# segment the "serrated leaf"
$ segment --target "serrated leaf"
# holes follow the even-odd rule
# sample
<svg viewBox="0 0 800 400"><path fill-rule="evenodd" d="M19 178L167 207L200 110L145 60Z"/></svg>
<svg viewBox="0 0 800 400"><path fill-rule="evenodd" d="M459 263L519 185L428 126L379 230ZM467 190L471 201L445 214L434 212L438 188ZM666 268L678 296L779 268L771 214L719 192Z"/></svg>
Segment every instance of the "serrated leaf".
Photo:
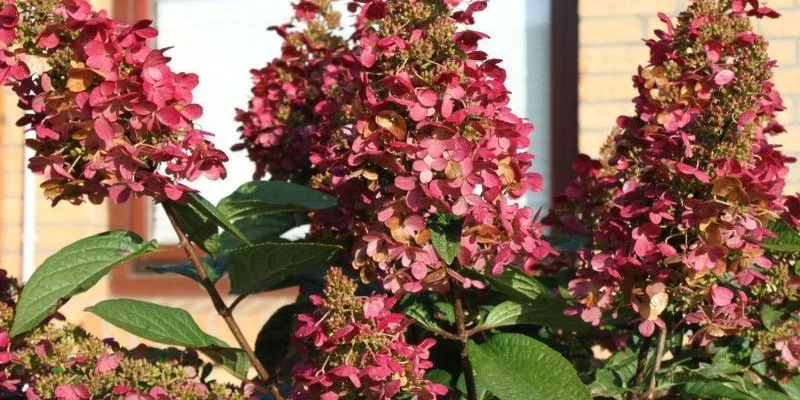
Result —
<svg viewBox="0 0 800 400"><path fill-rule="evenodd" d="M203 212L198 209L197 201L191 201L186 203L168 202L162 203L166 212L174 217L177 223L190 240L202 249L209 255L216 256L218 252L219 242L219 229L217 223L210 218L207 212ZM192 196L200 196L193 193Z"/></svg>
<svg viewBox="0 0 800 400"><path fill-rule="evenodd" d="M250 216L270 214L279 212L303 210L321 210L336 206L337 202L335 198L307 187L284 181L252 181L244 184L230 195L222 199L219 203L219 209L223 214L232 219Z"/></svg>
<svg viewBox="0 0 800 400"><path fill-rule="evenodd" d="M252 243L262 243L279 239L281 235L294 228L301 225L301 222L294 216L288 213L278 213L266 215L253 216L242 218L232 222ZM228 251L242 246L241 242L228 232L222 232L220 235L220 245L221 251Z"/></svg>
<svg viewBox="0 0 800 400"><path fill-rule="evenodd" d="M621 385L623 385L631 380L634 376L636 372L638 358L636 353L629 349L617 352L608 359L605 364L604 369L611 371L617 376Z"/></svg>
<svg viewBox="0 0 800 400"><path fill-rule="evenodd" d="M484 321L479 326L480 330L485 330L517 325L538 325L575 332L586 332L590 326L575 316L565 316L563 312L564 308L563 303L555 299L541 299L534 302L520 303L513 301L507 301L499 304L491 310Z"/></svg>
<svg viewBox="0 0 800 400"><path fill-rule="evenodd" d="M276 311L262 327L257 337L255 344L255 353L260 362L270 371L275 371L281 368L281 372L288 372L285 367L291 367L291 362L287 365L281 365L293 350L291 346L291 339L294 331L295 319L295 315L300 312L300 307L296 303L283 306Z"/></svg>
<svg viewBox="0 0 800 400"><path fill-rule="evenodd" d="M749 393L737 383L720 380L703 380L701 381L695 381L684 384L680 388L681 393L688 396L695 396L696 398L711 399L746 400L761 400Z"/></svg>
<svg viewBox="0 0 800 400"><path fill-rule="evenodd" d="M417 302L413 302L403 309L404 313L415 321L419 325L428 330L435 333L445 332L433 319L428 309L423 303Z"/></svg>
<svg viewBox="0 0 800 400"><path fill-rule="evenodd" d="M522 302L539 300L542 297L550 297L550 294L545 287L534 278L515 268L509 268L499 275L490 275L483 277L489 282L489 288L504 294L514 299Z"/></svg>
<svg viewBox="0 0 800 400"><path fill-rule="evenodd" d="M45 260L41 266L37 269L25 285L18 301L11 331L11 336L16 336L33 328L55 311L59 302L89 289L93 286L115 266L137 258L158 248L156 241L146 242L138 236L128 231L112 231L85 238L65 247Z"/></svg>
<svg viewBox="0 0 800 400"><path fill-rule="evenodd" d="M306 243L263 243L255 246L231 251L228 271L231 281L231 289L236 292L243 293L251 291L263 286L263 283L272 280L278 282L293 274L304 272L320 268L325 268L335 253L339 251L341 247L329 245Z"/></svg>
<svg viewBox="0 0 800 400"><path fill-rule="evenodd" d="M431 241L437 253L447 265L451 265L455 259L460 248L460 243L462 232L462 227L463 221L457 215L446 213L436 213L429 222L428 226L431 231Z"/></svg>
<svg viewBox="0 0 800 400"><path fill-rule="evenodd" d="M762 245L765 248L777 252L796 253L800 252L800 232L784 221L778 220L768 224L768 228L776 234L779 238L769 238L765 239Z"/></svg>
<svg viewBox="0 0 800 400"><path fill-rule="evenodd" d="M559 399L560 400L590 400L591 396L587 388L581 381L572 365L558 353L542 343L521 334L503 333L492 336L487 342L480 345L471 340L467 346L469 359L478 379L487 387L490 392L501 400Z"/></svg>
<svg viewBox="0 0 800 400"><path fill-rule="evenodd" d="M189 313L182 309L164 306L143 301L127 299L115 299L103 301L85 309L117 327L142 338L163 344L186 347L196 349L206 354L238 377L246 377L248 366L246 356L241 349L232 348L219 339L202 331Z"/></svg>
<svg viewBox="0 0 800 400"><path fill-rule="evenodd" d="M748 381L745 383L748 390L761 400L793 400L787 389L787 385L779 383L766 375L760 374L759 377L762 383L758 384Z"/></svg>
<svg viewBox="0 0 800 400"><path fill-rule="evenodd" d="M229 233L246 245L251 246L252 242L231 222L233 218L224 213L218 208L213 205L204 198L197 194L193 193L190 196L190 204L200 213L207 217L221 228Z"/></svg>
<svg viewBox="0 0 800 400"><path fill-rule="evenodd" d="M622 387L622 383L617 374L608 369L600 369L595 374L595 379L589 386L592 396L599 397L608 397L613 398L629 391L626 388Z"/></svg>

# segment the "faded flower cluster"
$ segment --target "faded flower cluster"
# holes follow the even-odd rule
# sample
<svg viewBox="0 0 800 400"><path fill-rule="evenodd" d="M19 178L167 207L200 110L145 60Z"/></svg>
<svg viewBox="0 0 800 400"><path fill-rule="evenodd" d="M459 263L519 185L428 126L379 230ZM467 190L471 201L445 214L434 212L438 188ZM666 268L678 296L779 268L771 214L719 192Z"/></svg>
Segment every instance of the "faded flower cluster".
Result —
<svg viewBox="0 0 800 400"><path fill-rule="evenodd" d="M295 4L297 18L307 28L291 31L286 27L277 28L286 40L282 57L256 73L251 110L241 113L243 145L258 165L257 177L266 172L278 177L301 181L339 198L339 208L312 215L312 232L318 236L350 241L350 262L366 281L381 281L390 292L416 292L426 289L446 289L451 279L468 288L479 283L459 274L430 243L436 219L444 215L458 219L463 226L456 265L495 275L510 267L529 271L536 261L554 252L543 239L533 211L512 202L530 190L540 190L542 177L529 171L534 156L527 151L534 126L511 111L501 62L480 50L477 43L487 35L469 29L476 13L487 7L484 0L459 6L460 1L428 0L367 0L349 3L349 11L356 15L355 32L347 43L336 37L337 15L331 11L330 1L301 1Z"/></svg>
<svg viewBox="0 0 800 400"><path fill-rule="evenodd" d="M3 56L0 60L0 83L11 87L19 97L19 106L26 112L17 125L29 127L33 137L26 142L37 153L30 161L29 168L46 179L43 185L46 196L55 203L64 200L77 204L87 199L97 204L107 197L120 204L133 195L147 195L159 200L179 200L190 189L179 182L205 176L211 179L224 178L226 174L223 163L228 157L208 141L208 134L196 128L194 123L203 113L201 106L193 103L192 90L199 84L197 75L171 71L164 50L152 50L146 43L158 35L148 20L129 25L110 19L105 11L93 12L86 0L4 0L0 41Z"/></svg>

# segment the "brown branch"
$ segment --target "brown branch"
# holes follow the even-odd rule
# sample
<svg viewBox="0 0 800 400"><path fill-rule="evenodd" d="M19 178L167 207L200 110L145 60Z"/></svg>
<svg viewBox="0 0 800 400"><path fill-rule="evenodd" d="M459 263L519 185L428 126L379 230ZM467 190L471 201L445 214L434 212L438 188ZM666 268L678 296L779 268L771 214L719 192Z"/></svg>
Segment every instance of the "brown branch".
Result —
<svg viewBox="0 0 800 400"><path fill-rule="evenodd" d="M235 298L228 308L232 311L244 300L253 292L245 292Z"/></svg>
<svg viewBox="0 0 800 400"><path fill-rule="evenodd" d="M238 344L246 353L251 364L254 368L261 379L265 381L269 380L270 376L266 369L256 356L254 351L244 336L230 309L226 304L209 277L185 232L181 229L169 207L164 207L168 217L179 239L178 246L184 250L201 279L200 282L202 286L208 294L218 315L225 321ZM269 388L271 393L276 400L285 400L275 385L271 384Z"/></svg>
<svg viewBox="0 0 800 400"><path fill-rule="evenodd" d="M474 375L472 369L468 356L467 347L467 343L469 339L469 332L466 328L466 319L464 310L462 293L460 285L461 283L452 279L450 283L453 289L454 297L454 308L456 316L457 330L458 337L461 344L461 352L460 354L463 371L464 369L465 384L467 391L467 400L477 400L477 394Z"/></svg>
<svg viewBox="0 0 800 400"><path fill-rule="evenodd" d="M658 344L655 358L654 369L653 369L648 389L644 397L646 399L652 399L656 388L657 380L657 376L656 376L660 369L665 347L667 331L666 326L660 329Z"/></svg>

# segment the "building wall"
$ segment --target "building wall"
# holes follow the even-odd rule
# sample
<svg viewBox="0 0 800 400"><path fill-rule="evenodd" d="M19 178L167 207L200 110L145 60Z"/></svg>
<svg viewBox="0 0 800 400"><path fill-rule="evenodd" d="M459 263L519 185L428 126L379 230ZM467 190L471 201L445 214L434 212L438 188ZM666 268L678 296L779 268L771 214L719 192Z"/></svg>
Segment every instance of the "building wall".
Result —
<svg viewBox="0 0 800 400"><path fill-rule="evenodd" d="M579 143L580 151L595 156L606 139L618 115L631 115L634 108L630 101L635 95L631 80L637 66L648 61L648 49L640 39L653 36L653 30L664 26L655 15L659 11L674 17L690 0L580 0L579 5L580 28L579 37L580 42L579 121L580 130ZM789 133L778 137L778 142L784 145L786 153L800 158L800 66L800 0L769 0L764 3L783 14L781 18L773 20L765 19L756 22L758 30L770 40L770 55L779 62L774 77L777 88L783 95L787 110L782 113L780 120L786 127ZM789 181L789 191L794 192L800 191L800 168L793 167Z"/></svg>

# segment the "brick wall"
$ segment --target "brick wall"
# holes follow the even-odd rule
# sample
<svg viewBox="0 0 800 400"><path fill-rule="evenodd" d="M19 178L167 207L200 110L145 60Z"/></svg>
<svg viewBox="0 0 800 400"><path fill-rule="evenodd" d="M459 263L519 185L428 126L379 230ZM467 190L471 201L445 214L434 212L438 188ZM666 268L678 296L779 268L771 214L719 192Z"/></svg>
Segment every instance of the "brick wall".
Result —
<svg viewBox="0 0 800 400"><path fill-rule="evenodd" d="M686 6L689 0L579 0L580 28L580 78L579 87L580 99L579 122L580 130L579 145L582 152L595 156L605 140L618 115L633 113L633 106L629 101L636 95L630 79L637 66L648 61L648 50L640 39L653 36L652 31L663 26L656 16L656 12L664 12L673 17ZM780 136L779 142L785 146L786 152L800 158L800 108L800 0L772 0L765 3L783 14L780 19L756 21L756 27L770 40L770 55L779 62L774 77L777 87L783 96L788 109L782 113L780 120L790 133ZM800 191L800 168L794 167L789 180L789 191Z"/></svg>

